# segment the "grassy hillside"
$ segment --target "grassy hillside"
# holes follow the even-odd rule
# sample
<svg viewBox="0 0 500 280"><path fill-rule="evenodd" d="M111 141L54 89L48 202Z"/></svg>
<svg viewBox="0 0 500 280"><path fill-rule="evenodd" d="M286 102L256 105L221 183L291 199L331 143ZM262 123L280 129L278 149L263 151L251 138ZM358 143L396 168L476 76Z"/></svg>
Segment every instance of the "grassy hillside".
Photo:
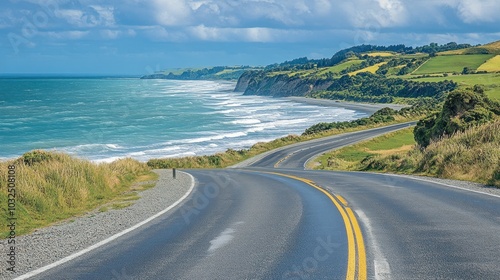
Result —
<svg viewBox="0 0 500 280"><path fill-rule="evenodd" d="M349 75L354 76L352 75L357 75L359 73L365 72L374 73L372 74L376 73L379 68L383 65L387 63L388 62L382 62L359 70L349 73Z"/></svg>
<svg viewBox="0 0 500 280"><path fill-rule="evenodd" d="M130 159L124 159L108 164L94 164L87 161L74 158L64 154L40 151L33 151L16 160L7 162L0 162L0 169L7 171L9 166L15 166L16 182L16 200L17 234L23 234L28 233L34 229L46 226L59 221L91 211L109 202L111 208L120 208L130 205L132 199L139 198L133 194L138 188L133 187L135 182L156 179L156 176L147 165ZM0 193L0 201L1 205L7 205L7 172L0 172L0 189L5 190ZM6 221L8 216L7 209L3 208L1 214L2 220ZM1 227L0 232L0 238L5 238L7 227Z"/></svg>
<svg viewBox="0 0 500 280"><path fill-rule="evenodd" d="M385 57L390 57L395 55L394 53L390 52L369 52L371 53L366 53L366 55L373 57L378 57L376 56Z"/></svg>
<svg viewBox="0 0 500 280"><path fill-rule="evenodd" d="M493 54L500 54L500 41L496 41L491 43L480 46L467 48L462 49L439 52L438 55L460 55L484 53Z"/></svg>
<svg viewBox="0 0 500 280"><path fill-rule="evenodd" d="M479 67L477 69L478 71L495 72L500 72L500 55L497 55L490 59Z"/></svg>
<svg viewBox="0 0 500 280"><path fill-rule="evenodd" d="M446 73L461 73L464 68L466 67L470 69L475 70L479 68L483 64L494 56L490 54L478 54L476 55L457 55L437 56L431 58L412 74L417 75L427 74Z"/></svg>
<svg viewBox="0 0 500 280"><path fill-rule="evenodd" d="M404 130L376 138L353 146L347 147L320 157L315 167L316 169L389 172L422 175L461 180L473 181L500 187L500 120L469 129L464 132L460 132L433 143L423 151L411 145L410 138L412 134L411 130Z"/></svg>
<svg viewBox="0 0 500 280"><path fill-rule="evenodd" d="M249 95L253 94L275 96L302 96L359 102L398 103L412 104L422 99L432 99L439 104L450 90L480 84L491 98L498 99L500 95L500 76L496 75L500 68L500 58L493 53L499 48L500 42L474 47L468 44L457 44L452 42L444 45L432 44L415 48L398 45L385 47L368 45L355 46L338 52L330 59L311 60L304 58L268 66L261 70L245 75L239 89ZM444 85L453 84L453 88ZM369 77L367 73L377 76ZM412 81L407 84L404 80Z"/></svg>
<svg viewBox="0 0 500 280"><path fill-rule="evenodd" d="M362 60L358 59L353 59L337 65L331 67L319 68L321 69L315 71L311 71L311 73L316 73L320 76L324 76L328 73L339 73L344 70L349 68L350 67L355 66L361 64Z"/></svg>
<svg viewBox="0 0 500 280"><path fill-rule="evenodd" d="M446 80L450 80L455 82L459 84L461 88L471 87L477 84L482 85L484 89L486 94L492 99L500 101L500 73L488 73L486 74L460 75L438 76L415 78L411 78L412 81L425 82L438 82ZM409 76L404 78L410 78Z"/></svg>
<svg viewBox="0 0 500 280"><path fill-rule="evenodd" d="M441 111L419 121L414 129L403 130L370 140L323 155L314 163L309 166L321 169L393 172L434 176L438 177L473 181L500 186L500 103L493 102L484 96L479 87L466 91L460 90L450 93L445 102Z"/></svg>

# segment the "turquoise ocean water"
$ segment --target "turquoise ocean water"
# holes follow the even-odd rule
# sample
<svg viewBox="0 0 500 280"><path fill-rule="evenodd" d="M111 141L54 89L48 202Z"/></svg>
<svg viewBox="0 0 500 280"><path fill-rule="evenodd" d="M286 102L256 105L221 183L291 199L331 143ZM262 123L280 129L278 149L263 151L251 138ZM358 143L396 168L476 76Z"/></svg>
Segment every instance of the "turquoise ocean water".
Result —
<svg viewBox="0 0 500 280"><path fill-rule="evenodd" d="M109 161L125 157L130 157L143 161L153 158L209 154L231 148L236 149L247 148L258 141L267 141L290 134L300 134L309 126L318 122L351 120L365 115L350 110L297 103L286 99L256 96L247 96L233 92L235 82L217 81L142 80L133 78L34 78L12 79L0 79L0 159L15 158L32 149L56 150L98 162Z"/></svg>

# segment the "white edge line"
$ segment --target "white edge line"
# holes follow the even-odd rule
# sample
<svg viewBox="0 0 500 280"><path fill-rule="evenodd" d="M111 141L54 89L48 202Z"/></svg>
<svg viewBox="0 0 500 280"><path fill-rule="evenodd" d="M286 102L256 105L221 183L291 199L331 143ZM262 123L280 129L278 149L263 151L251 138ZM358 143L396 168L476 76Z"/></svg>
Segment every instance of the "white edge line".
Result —
<svg viewBox="0 0 500 280"><path fill-rule="evenodd" d="M391 174L375 173L371 173L374 174L381 174L386 176L390 176L399 177L410 179L422 181L430 183L442 185L448 187L462 190L490 196L500 198L500 195L493 194L486 192L460 187L445 183L435 181L422 178L418 178L407 175ZM443 179L441 178L435 178L438 179ZM470 182L473 183L475 182Z"/></svg>
<svg viewBox="0 0 500 280"><path fill-rule="evenodd" d="M420 178L420 176L416 175L397 174L387 173L374 172L354 171L338 171L338 172L353 173L374 174L384 176L390 176L403 178L411 180L423 181L428 183L440 185L452 188L484 195L500 198L500 195L493 194L486 192L478 190L474 190L457 186L445 183L427 179L423 178ZM328 171L332 171L336 172L335 170L325 170ZM435 179L442 179L444 178L439 178L435 177ZM475 183L476 182L469 182L471 183ZM464 181L464 182L468 182L470 181ZM453 179L448 179L451 180Z"/></svg>
<svg viewBox="0 0 500 280"><path fill-rule="evenodd" d="M164 214L174 208L190 195L194 188L195 184L194 177L190 174L185 172L179 171L190 176L191 180L191 185L189 189L181 198L165 209L143 221L110 237L80 251L66 257L60 260L40 268L27 273L16 278L13 280L21 280L30 278L51 269L74 259L89 252L106 244L124 235L142 226Z"/></svg>

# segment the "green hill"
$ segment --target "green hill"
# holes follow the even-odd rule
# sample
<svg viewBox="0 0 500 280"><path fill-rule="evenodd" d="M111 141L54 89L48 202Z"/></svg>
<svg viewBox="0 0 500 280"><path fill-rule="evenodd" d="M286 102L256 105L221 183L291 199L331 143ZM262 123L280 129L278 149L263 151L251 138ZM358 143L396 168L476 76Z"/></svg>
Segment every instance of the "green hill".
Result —
<svg viewBox="0 0 500 280"><path fill-rule="evenodd" d="M472 47L454 50L439 52L438 55L457 55L478 54L500 54L500 41L496 41L485 45Z"/></svg>
<svg viewBox="0 0 500 280"><path fill-rule="evenodd" d="M293 96L304 96L351 101L393 103L411 103L420 98L430 98L441 103L446 93L458 88L470 87L477 84L482 85L487 95L494 99L500 99L500 56L495 55L500 52L500 41L480 46L473 46L466 44L451 43L440 45L434 43L424 46L414 48L403 45L384 46L362 45L339 51L330 58L312 60L305 58L301 58L279 64L270 65L259 71L246 72L240 78L236 89L248 95ZM346 76L359 77L354 79L347 79ZM410 88L405 91L400 87Z"/></svg>
<svg viewBox="0 0 500 280"><path fill-rule="evenodd" d="M153 74L142 76L141 79L163 79L186 80L238 80L245 71L258 70L262 69L262 68L246 66L215 66L217 67L203 68L182 68L168 69L161 71L159 71Z"/></svg>

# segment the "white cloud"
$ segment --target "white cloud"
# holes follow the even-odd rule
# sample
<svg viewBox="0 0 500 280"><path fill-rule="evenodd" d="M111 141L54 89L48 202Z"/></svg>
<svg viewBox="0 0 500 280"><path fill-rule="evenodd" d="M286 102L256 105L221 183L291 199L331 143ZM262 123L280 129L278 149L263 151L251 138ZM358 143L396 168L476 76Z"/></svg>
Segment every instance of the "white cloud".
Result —
<svg viewBox="0 0 500 280"><path fill-rule="evenodd" d="M350 21L353 27L366 29L367 28L386 28L403 26L407 22L408 16L407 10L403 2L399 0L353 0L355 1L346 2L341 5L341 11L346 13L346 19Z"/></svg>
<svg viewBox="0 0 500 280"><path fill-rule="evenodd" d="M492 22L498 20L498 15L500 11L500 1L496 0L460 0L457 6L458 13L462 20L467 23L480 22Z"/></svg>
<svg viewBox="0 0 500 280"><path fill-rule="evenodd" d="M155 10L156 18L159 24L166 26L183 26L189 24L192 11L189 5L187 0L153 0L153 7Z"/></svg>

